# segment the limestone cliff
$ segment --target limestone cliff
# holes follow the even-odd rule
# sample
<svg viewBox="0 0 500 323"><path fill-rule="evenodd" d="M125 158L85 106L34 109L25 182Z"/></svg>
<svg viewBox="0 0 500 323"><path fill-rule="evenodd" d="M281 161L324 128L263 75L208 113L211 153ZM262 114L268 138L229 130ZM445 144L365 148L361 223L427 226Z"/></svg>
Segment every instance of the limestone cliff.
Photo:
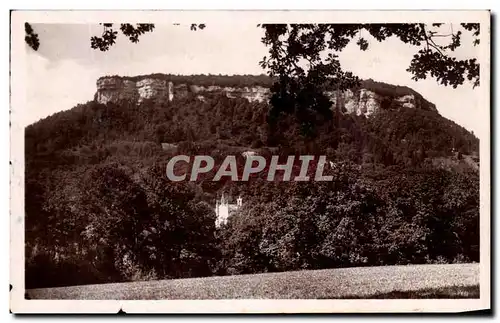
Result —
<svg viewBox="0 0 500 323"><path fill-rule="evenodd" d="M221 93L225 95L230 98L235 98L240 97L246 99L250 102L263 102L268 100L270 93L269 89L261 86L245 87L231 87L211 86L203 87L205 86L190 85L190 92L197 94L198 99L204 98L204 94L208 94Z"/></svg>
<svg viewBox="0 0 500 323"><path fill-rule="evenodd" d="M166 80L161 80L153 79L147 78L149 79L144 79L139 81L135 84L137 89L138 95L138 103L142 103L145 99L154 99L164 101L170 99L169 87L171 90L171 86L167 86Z"/></svg>
<svg viewBox="0 0 500 323"><path fill-rule="evenodd" d="M136 86L136 83L128 80L124 80L118 77L111 77L107 78L101 78L97 80L97 94L96 98L97 102L104 104L111 102L117 102L121 100L131 100L135 101L139 98Z"/></svg>
<svg viewBox="0 0 500 323"><path fill-rule="evenodd" d="M382 109L393 109L397 108L420 109L438 112L435 105L427 101L416 94L407 94L400 96L387 95L381 94L369 89L361 88L355 91L349 90L339 93L331 91L325 93L329 98L332 103L332 108L336 107L337 101L338 99L340 107L345 113L368 116Z"/></svg>
<svg viewBox="0 0 500 323"><path fill-rule="evenodd" d="M205 100L205 95L216 94L223 94L230 98L242 97L250 101L265 102L269 97L269 89L261 86L249 87L237 87L203 86L180 84L175 85L171 82L155 78L145 78L136 82L116 76L104 77L97 80L97 86L96 101L102 104L106 104L110 102L116 103L122 100L130 100L141 104L144 100L151 99L158 101L171 101L175 98L184 98L191 94L195 95L198 100Z"/></svg>
<svg viewBox="0 0 500 323"><path fill-rule="evenodd" d="M124 78L117 76L108 76L97 79L97 86L96 101L103 104L111 102L117 103L122 100L129 100L139 104L149 99L159 102L165 102L190 96L204 102L208 96L219 95L224 95L229 98L243 98L251 102L265 102L269 99L270 93L269 87L257 85L247 86L194 85L188 85L184 83L176 84L168 80L157 77L148 77ZM332 110L338 105L344 113L369 116L382 109L409 108L437 111L434 105L426 100L418 93L408 88L381 83L370 80L362 81L361 87L340 92L334 91L325 91L332 103Z"/></svg>

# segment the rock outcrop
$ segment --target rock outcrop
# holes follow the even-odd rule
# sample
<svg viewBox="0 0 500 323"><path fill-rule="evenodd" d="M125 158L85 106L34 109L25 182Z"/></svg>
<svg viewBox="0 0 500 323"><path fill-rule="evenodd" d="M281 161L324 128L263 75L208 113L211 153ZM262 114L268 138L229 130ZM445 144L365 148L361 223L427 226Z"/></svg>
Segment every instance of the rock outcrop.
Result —
<svg viewBox="0 0 500 323"><path fill-rule="evenodd" d="M341 108L345 113L368 116L372 115L381 109L386 109L403 108L428 110L437 112L435 105L423 99L418 97L414 94L409 94L401 96L389 96L378 93L368 89L362 88L356 91L348 90L339 93L330 91L325 93L332 102L332 107L335 108L338 100Z"/></svg>
<svg viewBox="0 0 500 323"><path fill-rule="evenodd" d="M139 99L139 95L136 87L136 83L128 80L124 80L118 77L107 77L105 78L101 78L97 80L97 94L96 98L97 102L104 104L111 102L117 102L123 100L131 100L135 101Z"/></svg>
<svg viewBox="0 0 500 323"><path fill-rule="evenodd" d="M165 102L190 96L206 103L207 97L215 95L224 95L229 98L243 98L251 102L266 102L270 96L269 87L257 86L234 87L213 85L206 86L198 85L176 84L161 78L147 77L134 81L116 76L99 78L97 82L97 92L95 97L97 102L104 104L112 102L116 103L122 100L129 100L139 104L147 100L154 100L158 102ZM325 93L332 103L332 109L337 108L337 102L344 113L369 116L382 109L404 108L437 111L434 105L426 100L416 92L408 88L395 86L368 80L360 88L343 91L326 91Z"/></svg>
<svg viewBox="0 0 500 323"><path fill-rule="evenodd" d="M165 101L170 98L170 94L168 90L172 88L171 86L168 86L165 80L161 80L148 78L139 81L135 84L137 89L138 95L138 103L142 103L145 100L149 99L153 99L161 101Z"/></svg>
<svg viewBox="0 0 500 323"><path fill-rule="evenodd" d="M106 104L111 102L116 103L122 100L129 100L137 102L139 104L148 99L162 102L171 101L175 98L179 99L187 97L191 94L195 95L198 100L205 100L206 95L222 94L230 98L236 98L240 97L246 99L251 102L263 102L269 99L269 88L259 86L251 87L241 87L201 86L181 84L174 85L172 82L154 78L145 78L135 82L116 76L109 77L103 77L97 80L97 86L96 101L102 104Z"/></svg>
<svg viewBox="0 0 500 323"><path fill-rule="evenodd" d="M250 102L263 102L268 100L270 95L270 89L261 86L247 87L232 87L210 86L205 87L203 86L191 85L189 88L192 93L196 94L198 99L204 98L208 94L221 93L225 95L229 98L236 98L240 97L246 99Z"/></svg>

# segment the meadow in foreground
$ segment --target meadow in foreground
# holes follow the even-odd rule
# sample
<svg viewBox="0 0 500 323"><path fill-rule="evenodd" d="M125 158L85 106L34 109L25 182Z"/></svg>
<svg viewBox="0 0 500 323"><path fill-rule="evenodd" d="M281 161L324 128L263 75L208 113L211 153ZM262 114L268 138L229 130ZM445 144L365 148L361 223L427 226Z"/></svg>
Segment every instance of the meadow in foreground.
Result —
<svg viewBox="0 0 500 323"><path fill-rule="evenodd" d="M168 280L65 287L27 290L26 297L33 299L201 299L345 299L368 298L479 298L479 264L422 265L342 268L338 269L314 270L231 276Z"/></svg>

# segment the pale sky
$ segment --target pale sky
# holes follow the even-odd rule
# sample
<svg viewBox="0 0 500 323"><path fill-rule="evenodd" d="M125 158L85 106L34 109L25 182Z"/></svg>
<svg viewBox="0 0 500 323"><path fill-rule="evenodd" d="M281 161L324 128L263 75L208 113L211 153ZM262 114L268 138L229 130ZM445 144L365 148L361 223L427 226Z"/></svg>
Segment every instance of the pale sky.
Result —
<svg viewBox="0 0 500 323"><path fill-rule="evenodd" d="M57 24L34 24L33 28L39 35L41 45L36 53L26 45L27 54L27 122L31 123L59 111L70 109L77 104L92 100L95 92L97 78L104 75L115 75L130 76L154 73L177 74L260 74L266 72L257 64L267 53L267 49L260 41L264 31L253 24L229 25L211 23L202 31L190 31L189 26L157 25L154 32L142 35L138 44L132 44L122 34L118 36L117 44L104 53L90 48L90 36L99 35L103 28L97 25ZM455 89L440 85L433 79L421 80L417 82L411 80L411 74L406 71L417 48L403 43L396 38L380 43L363 34L370 42L369 50L363 52L354 44L350 44L339 56L344 69L352 72L364 79L371 78L375 80L397 85L405 85L417 91L425 98L435 104L440 114L477 133L481 127L479 108L479 89L473 89L469 82ZM459 58L464 57L477 57L479 48L473 47L469 39L463 38L462 47L455 55Z"/></svg>

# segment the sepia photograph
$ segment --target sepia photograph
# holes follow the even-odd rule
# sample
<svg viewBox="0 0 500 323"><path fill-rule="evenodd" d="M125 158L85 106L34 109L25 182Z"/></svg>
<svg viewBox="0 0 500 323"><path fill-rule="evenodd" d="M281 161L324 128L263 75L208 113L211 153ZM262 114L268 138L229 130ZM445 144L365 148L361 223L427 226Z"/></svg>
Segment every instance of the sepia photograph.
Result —
<svg viewBox="0 0 500 323"><path fill-rule="evenodd" d="M11 311L15 313L57 313L116 312L171 313L458 312L490 309L490 11L11 11L11 226L10 231Z"/></svg>

